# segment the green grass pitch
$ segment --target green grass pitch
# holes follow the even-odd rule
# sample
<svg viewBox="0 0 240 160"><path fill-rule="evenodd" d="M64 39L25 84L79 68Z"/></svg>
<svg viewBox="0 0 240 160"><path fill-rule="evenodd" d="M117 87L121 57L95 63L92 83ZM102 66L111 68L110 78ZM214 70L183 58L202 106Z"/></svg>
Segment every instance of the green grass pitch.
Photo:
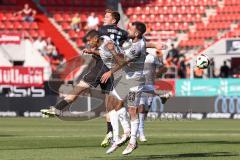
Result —
<svg viewBox="0 0 240 160"><path fill-rule="evenodd" d="M121 153L126 146L121 147L117 151L110 155L105 154L106 148L101 148L100 143L105 133L106 125L103 118L86 121L62 121L56 118L45 119L39 118L0 118L0 160L85 160L89 159L96 160L109 160L135 159L139 160L154 159L160 159L200 160L240 160L240 121L234 120L213 120L191 121L184 120L180 121L162 121L158 120L152 121L147 121L145 126L148 142L144 143L139 143L139 148L130 155L122 157Z"/></svg>

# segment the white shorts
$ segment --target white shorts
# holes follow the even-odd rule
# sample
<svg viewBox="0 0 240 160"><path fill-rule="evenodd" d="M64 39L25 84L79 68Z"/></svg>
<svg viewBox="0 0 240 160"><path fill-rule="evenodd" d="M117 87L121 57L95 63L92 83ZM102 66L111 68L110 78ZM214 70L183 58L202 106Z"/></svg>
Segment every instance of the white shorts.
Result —
<svg viewBox="0 0 240 160"><path fill-rule="evenodd" d="M143 93L141 96L140 101L140 105L149 106L151 105L153 98L152 94L151 96L150 96Z"/></svg>
<svg viewBox="0 0 240 160"><path fill-rule="evenodd" d="M140 100L143 88L144 88L144 80L141 78L126 79L126 75L124 72L120 74L119 73L116 77L114 74L114 85L113 90L110 94L114 96L119 100L123 100L122 101L126 100L128 106L139 106L140 102Z"/></svg>

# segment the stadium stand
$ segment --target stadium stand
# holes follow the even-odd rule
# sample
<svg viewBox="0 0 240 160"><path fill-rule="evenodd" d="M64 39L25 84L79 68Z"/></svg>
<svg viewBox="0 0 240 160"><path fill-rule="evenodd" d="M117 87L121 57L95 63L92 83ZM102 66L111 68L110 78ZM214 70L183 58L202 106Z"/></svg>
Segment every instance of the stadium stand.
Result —
<svg viewBox="0 0 240 160"><path fill-rule="evenodd" d="M3 0L4 1L1 1L0 9L1 7L0 14L0 33L8 34L21 34L21 37L25 38L30 39L33 41L39 36L44 38L51 37L55 46L56 46L59 53L59 54L63 55L67 59L71 59L71 58L76 56L77 52L69 43L50 22L48 16L47 16L37 7L37 3L35 3L32 1L27 0L19 1L14 0L6 1L8 0ZM30 7L37 11L34 22L27 22L23 20L23 16L21 14L17 14L17 12L21 10L25 4L29 4ZM59 63L59 61L51 58L49 58L45 59L51 63L52 70L56 69L56 67ZM19 54L15 56L19 56L21 54Z"/></svg>
<svg viewBox="0 0 240 160"><path fill-rule="evenodd" d="M235 0L200 0L196 1L186 0L146 0L148 1L121 0L126 13L129 17L131 21L141 20L147 23L148 27L149 35L152 35L152 37L156 37L156 33L161 37L161 32L165 31L170 31L176 33L176 36L179 43L179 47L191 49L192 48L200 50L208 46L212 42L216 40L231 29L231 25L238 22L240 18L239 2ZM226 36L236 36L236 33L231 32ZM186 38L179 38L181 33L185 33ZM156 40L156 38L151 39ZM153 32L158 31L160 32Z"/></svg>
<svg viewBox="0 0 240 160"><path fill-rule="evenodd" d="M169 40L177 46L184 55L185 52L186 63L198 54L206 50L210 47L214 45L223 38L238 38L240 29L239 23L240 17L240 9L239 11L240 2L236 0L194 0L196 1L188 0L143 0L139 1L133 0L121 0L125 12L131 21L139 20L147 23L148 28L148 32L146 35L147 39L154 42L165 41L167 44Z"/></svg>
<svg viewBox="0 0 240 160"><path fill-rule="evenodd" d="M180 50L187 50L188 53L196 54L214 44L214 43L222 38L229 37L239 37L240 26L238 23L240 19L239 2L235 0L199 0L195 1L189 0L120 0L125 13L129 18L130 22L138 20L146 23L148 27L146 37L151 41L158 42L160 38L163 41L170 40L174 42ZM31 1L25 0L21 1L11 0L3 0L0 9L0 28L1 32L8 33L20 32L33 38L36 39L39 35L43 37L51 37L59 52L68 60L77 55L77 50L73 48L76 46L79 48L83 47L82 38L87 31L85 27L87 22L87 17L91 12L95 12L99 19L101 25L103 18L103 14L107 4L97 0L41 0ZM31 7L37 10L36 21L32 23L23 22L21 16L14 16L14 12L20 10L27 1ZM79 13L82 26L79 32L71 28L71 21L75 13ZM61 27L57 27L52 24L52 20ZM66 39L61 32L65 32L68 36ZM39 10L38 5L44 8L45 10ZM187 54L186 58L191 57L191 54ZM71 45L73 41L76 45Z"/></svg>
<svg viewBox="0 0 240 160"><path fill-rule="evenodd" d="M53 16L54 19L69 36L71 40L72 40L76 43L78 47L83 47L83 44L82 39L85 33L86 33L86 29L84 29L84 26L86 26L87 18L88 16L91 12L95 12L99 19L100 23L102 23L103 19L103 14L106 8L105 4L100 1L96 0L84 1L86 0L77 0L73 1L65 0L53 1L55 0L48 1L44 0L40 0L40 4L46 8L48 13ZM81 22L83 27L81 28L80 32L77 32L71 29L70 24L73 17L75 13L79 13L80 14Z"/></svg>

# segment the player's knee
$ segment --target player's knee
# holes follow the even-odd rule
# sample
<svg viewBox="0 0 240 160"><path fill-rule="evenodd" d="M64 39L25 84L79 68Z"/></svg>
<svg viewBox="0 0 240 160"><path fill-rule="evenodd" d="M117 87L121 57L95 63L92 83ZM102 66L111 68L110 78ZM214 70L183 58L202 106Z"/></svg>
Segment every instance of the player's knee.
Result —
<svg viewBox="0 0 240 160"><path fill-rule="evenodd" d="M123 106L124 102L116 99L115 102L115 110L120 110Z"/></svg>
<svg viewBox="0 0 240 160"><path fill-rule="evenodd" d="M115 106L114 101L114 97L109 95L106 95L105 102L106 100L106 110L109 112L114 109L115 109L114 106Z"/></svg>
<svg viewBox="0 0 240 160"><path fill-rule="evenodd" d="M66 102L71 102L75 100L76 96L74 95L69 95L64 98L64 100L68 101Z"/></svg>
<svg viewBox="0 0 240 160"><path fill-rule="evenodd" d="M88 84L85 82L81 80L77 85L77 87L84 88L89 88L90 87L89 84Z"/></svg>
<svg viewBox="0 0 240 160"><path fill-rule="evenodd" d="M130 115L131 119L136 119L137 117L137 113L138 113L137 111L137 107L130 107L129 106L128 111Z"/></svg>

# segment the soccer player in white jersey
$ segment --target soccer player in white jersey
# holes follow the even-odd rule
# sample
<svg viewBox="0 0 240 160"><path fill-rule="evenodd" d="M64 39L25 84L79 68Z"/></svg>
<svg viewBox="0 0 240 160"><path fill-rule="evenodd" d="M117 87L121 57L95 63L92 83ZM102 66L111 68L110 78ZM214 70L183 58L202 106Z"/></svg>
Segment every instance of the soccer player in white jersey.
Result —
<svg viewBox="0 0 240 160"><path fill-rule="evenodd" d="M146 114L148 111L152 102L153 96L157 94L155 90L154 82L155 82L156 75L162 74L166 69L163 64L162 59L162 52L158 50L157 49L156 53L151 53L153 54L147 53L147 54L144 66L145 78L145 83L143 91L142 89L143 93L142 92L140 100L139 113L139 125L138 132L139 140L143 142L147 141L147 140L144 133L144 121Z"/></svg>
<svg viewBox="0 0 240 160"><path fill-rule="evenodd" d="M102 83L107 82L108 79L114 74L115 83L113 93L111 93L117 97L122 103L127 99L128 107L128 111L130 116L131 122L130 121L131 127L131 137L129 143L127 147L123 152L124 155L129 154L137 148L137 132L139 123L138 112L138 108L140 100L141 92L144 85L144 77L143 73L146 49L146 43L142 35L146 32L146 25L140 22L134 22L130 27L129 31L129 36L132 40L132 44L130 48L126 50L125 49L124 58L119 61L117 60L118 54L115 49L110 50L118 65L107 72L103 74L101 81ZM112 145L106 153L110 153L117 149L126 139L126 137L122 137L118 142ZM119 118L120 122L123 117ZM127 116L126 114L121 116ZM120 72L116 71L120 70ZM107 47L110 48L112 47Z"/></svg>

